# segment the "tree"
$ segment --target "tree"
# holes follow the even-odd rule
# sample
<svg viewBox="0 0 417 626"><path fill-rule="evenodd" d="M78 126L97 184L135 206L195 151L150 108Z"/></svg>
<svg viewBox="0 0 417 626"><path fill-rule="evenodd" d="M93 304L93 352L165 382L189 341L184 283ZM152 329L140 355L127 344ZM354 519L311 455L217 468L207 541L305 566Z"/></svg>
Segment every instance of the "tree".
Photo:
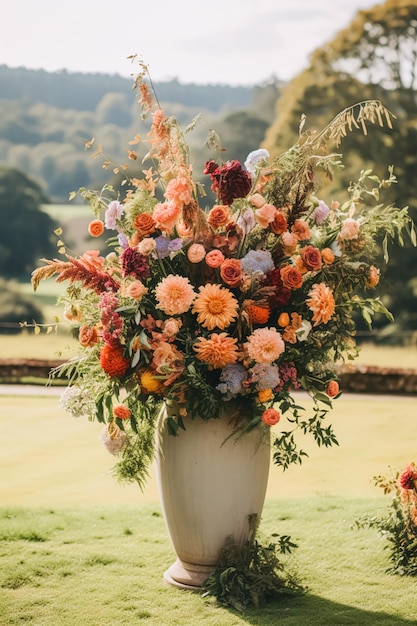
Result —
<svg viewBox="0 0 417 626"><path fill-rule="evenodd" d="M356 130L346 136L337 151L343 153L344 168L333 182L329 180L325 189L327 197L341 199L350 182L356 179L360 170L371 168L381 177L385 175L389 165L393 164L399 184L392 188L388 200L399 206L408 206L412 219L417 220L417 180L415 176L417 165L417 154L415 148L417 144L417 0L388 0L368 10L359 11L351 23L331 40L312 53L310 66L286 86L277 104L275 120L268 131L264 145L274 156L286 150L297 141L301 118L305 115L305 128L310 132L321 129L340 111L364 99L379 98L397 117L393 130L369 129L367 136ZM386 302L403 328L415 328L417 324L417 296L413 281L417 262L417 250L407 243L405 247L396 249L385 274L384 292L388 294Z"/></svg>
<svg viewBox="0 0 417 626"><path fill-rule="evenodd" d="M0 166L0 216L2 227L0 231L0 275L7 277L17 277L26 276L30 273L39 257L55 255L56 247L52 239L55 222L45 213L41 209L41 205L49 202L41 188L36 182L17 169L4 166Z"/></svg>
<svg viewBox="0 0 417 626"><path fill-rule="evenodd" d="M0 334L16 334L20 332L21 328L20 323L34 320L38 323L43 323L43 314L40 308L36 305L31 297L20 292L18 284L13 281L6 281L0 277Z"/></svg>

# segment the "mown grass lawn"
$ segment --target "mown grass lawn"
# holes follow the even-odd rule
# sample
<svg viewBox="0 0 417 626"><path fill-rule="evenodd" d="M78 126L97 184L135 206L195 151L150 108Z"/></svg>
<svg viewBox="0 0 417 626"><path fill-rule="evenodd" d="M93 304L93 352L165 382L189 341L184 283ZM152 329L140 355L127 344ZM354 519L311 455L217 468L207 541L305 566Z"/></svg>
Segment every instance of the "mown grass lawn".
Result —
<svg viewBox="0 0 417 626"><path fill-rule="evenodd" d="M38 626L189 625L225 626L243 624L313 626L397 626L416 623L415 579L385 574L389 556L375 530L352 530L352 523L364 512L375 514L389 507L389 499L373 486L372 476L416 459L415 421L417 397L342 396L336 403L332 419L341 446L320 450L311 442L306 446L310 456L302 466L292 467L285 473L272 466L260 536L270 537L274 533L290 535L299 546L288 562L309 590L303 596L283 599L243 614L219 606L197 595L165 586L162 573L175 560L161 514L153 475L144 493L134 486L119 486L110 475L113 460L97 441L100 425L72 418L58 407L58 396L46 395L42 396L0 395L0 411L2 418L2 444L0 463L0 626L31 624Z"/></svg>
<svg viewBox="0 0 417 626"><path fill-rule="evenodd" d="M355 531L350 526L361 513L370 509L380 510L383 503L380 498L370 500L323 496L271 499L266 502L260 533L268 537L274 532L289 533L299 545L286 563L308 588L304 595L282 598L259 609L252 608L243 613L221 607L197 594L166 586L161 577L174 558L158 505L126 506L97 506L70 508L2 508L0 520L0 550L2 567L0 573L0 625L35 624L39 626L114 626L143 624L155 626L191 625L222 626L250 624L300 626L397 626L416 623L415 580L384 574L386 560L382 543L372 531Z"/></svg>

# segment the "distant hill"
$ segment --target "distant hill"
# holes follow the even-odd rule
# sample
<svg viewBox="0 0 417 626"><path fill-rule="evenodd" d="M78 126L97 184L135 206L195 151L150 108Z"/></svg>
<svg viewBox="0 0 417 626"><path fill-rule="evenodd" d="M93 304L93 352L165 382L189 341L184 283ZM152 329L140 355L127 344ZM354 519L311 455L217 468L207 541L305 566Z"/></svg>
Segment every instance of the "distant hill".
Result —
<svg viewBox="0 0 417 626"><path fill-rule="evenodd" d="M43 70L32 70L24 68L11 68L5 65L0 65L0 98L5 100L39 102L60 108L82 111L94 111L104 96L110 92L128 94L132 91L133 80L116 74L97 74L72 73L65 70L50 73ZM216 112L226 107L230 109L245 108L250 104L253 91L252 87L212 84L202 85L181 83L176 79L164 82L156 82L155 87L160 101Z"/></svg>

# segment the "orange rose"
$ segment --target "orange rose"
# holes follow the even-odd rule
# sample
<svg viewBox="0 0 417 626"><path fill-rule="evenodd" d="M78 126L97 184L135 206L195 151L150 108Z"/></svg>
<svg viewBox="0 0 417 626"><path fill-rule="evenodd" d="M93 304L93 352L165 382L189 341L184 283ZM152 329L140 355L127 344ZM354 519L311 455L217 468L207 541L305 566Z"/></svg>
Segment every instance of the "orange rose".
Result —
<svg viewBox="0 0 417 626"><path fill-rule="evenodd" d="M301 287L303 282L302 275L296 267L289 265L280 268L280 276L284 287L288 289L297 289Z"/></svg>
<svg viewBox="0 0 417 626"><path fill-rule="evenodd" d="M301 249L301 255L303 262L307 268L307 269L311 271L315 271L319 270L322 266L322 259L321 254L319 249L312 246L307 246Z"/></svg>
<svg viewBox="0 0 417 626"><path fill-rule="evenodd" d="M272 426L276 424L280 421L281 416L279 412L275 409L273 408L269 408L264 411L262 415L262 421L269 426Z"/></svg>
<svg viewBox="0 0 417 626"><path fill-rule="evenodd" d="M82 325L79 330L78 338L80 343L83 347L93 346L98 340L98 335L96 327L89 327L85 325Z"/></svg>
<svg viewBox="0 0 417 626"><path fill-rule="evenodd" d="M286 231L288 226L286 217L281 213L282 212L277 211L272 222L270 223L270 227L272 231L273 232L277 235L280 235Z"/></svg>
<svg viewBox="0 0 417 626"><path fill-rule="evenodd" d="M225 260L220 267L220 276L225 284L233 288L239 286L242 280L242 276L241 261L237 259L225 259Z"/></svg>
<svg viewBox="0 0 417 626"><path fill-rule="evenodd" d="M142 237L149 235L155 232L155 221L153 217L150 213L144 213L139 214L135 218L133 224L134 227Z"/></svg>
<svg viewBox="0 0 417 626"><path fill-rule="evenodd" d="M93 237L99 237L103 234L104 230L104 224L101 220L97 219L90 222L88 229L89 234Z"/></svg>
<svg viewBox="0 0 417 626"><path fill-rule="evenodd" d="M231 219L231 215L229 206L223 205L215 205L210 211L207 218L209 224L215 229L226 226Z"/></svg>
<svg viewBox="0 0 417 626"><path fill-rule="evenodd" d="M333 263L334 262L335 256L333 252L330 248L324 248L321 252L322 259L325 264L329 265Z"/></svg>
<svg viewBox="0 0 417 626"><path fill-rule="evenodd" d="M339 391L339 385L337 381L335 380L331 380L328 384L326 390L327 395L331 398L333 398L338 395Z"/></svg>

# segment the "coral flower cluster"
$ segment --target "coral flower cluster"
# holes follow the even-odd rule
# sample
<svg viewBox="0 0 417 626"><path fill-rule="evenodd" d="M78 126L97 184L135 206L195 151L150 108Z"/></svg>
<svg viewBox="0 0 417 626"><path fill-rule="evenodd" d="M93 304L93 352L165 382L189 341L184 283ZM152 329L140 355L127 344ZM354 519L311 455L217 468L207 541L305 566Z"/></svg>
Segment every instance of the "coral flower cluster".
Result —
<svg viewBox="0 0 417 626"><path fill-rule="evenodd" d="M88 229L93 238L108 234L108 250L90 250L80 257L67 255L60 239L59 248L63 258L47 261L33 272L33 285L53 276L70 284L61 300L79 338L80 356L61 368L72 377L69 410L86 402L86 414L107 424L108 433L102 437L107 447L120 453L120 444L136 445L135 458L154 424L158 407L169 401L173 430L183 427L184 416L212 419L227 405L231 410L238 430L273 427L278 429L276 462L284 466L302 459L295 451L295 431L313 435L320 446L336 442L331 426L323 426L324 415L339 392L336 364L356 356L354 315L363 312L367 324L375 312L389 314L379 299L368 292L378 286L380 273L375 242L386 235L387 225L391 236L409 226L405 210L365 206L360 196L370 194L364 174L343 202L320 199L315 179L315 154L325 154L324 147L302 140L296 148L273 160L265 149L253 150L243 164L236 160L221 161L224 152L213 139L207 144L216 154L209 154L200 179L196 182L184 134L178 122L161 110L150 90L145 65L136 82L144 115L151 115L150 133L143 139L143 160L149 157L150 168L131 175L125 197L115 196L107 185L101 192L82 189L78 192L90 203L95 215ZM390 116L380 103L373 101L345 114L346 124L356 115L362 123ZM303 389L322 407L308 422L303 421L293 392ZM391 171L389 179L379 182L380 192L396 180ZM200 191L204 184L214 200ZM138 155L129 149L132 161L136 164ZM370 181L371 189L378 187L374 175ZM344 130L335 125L329 134ZM80 401L73 401L78 389Z"/></svg>

